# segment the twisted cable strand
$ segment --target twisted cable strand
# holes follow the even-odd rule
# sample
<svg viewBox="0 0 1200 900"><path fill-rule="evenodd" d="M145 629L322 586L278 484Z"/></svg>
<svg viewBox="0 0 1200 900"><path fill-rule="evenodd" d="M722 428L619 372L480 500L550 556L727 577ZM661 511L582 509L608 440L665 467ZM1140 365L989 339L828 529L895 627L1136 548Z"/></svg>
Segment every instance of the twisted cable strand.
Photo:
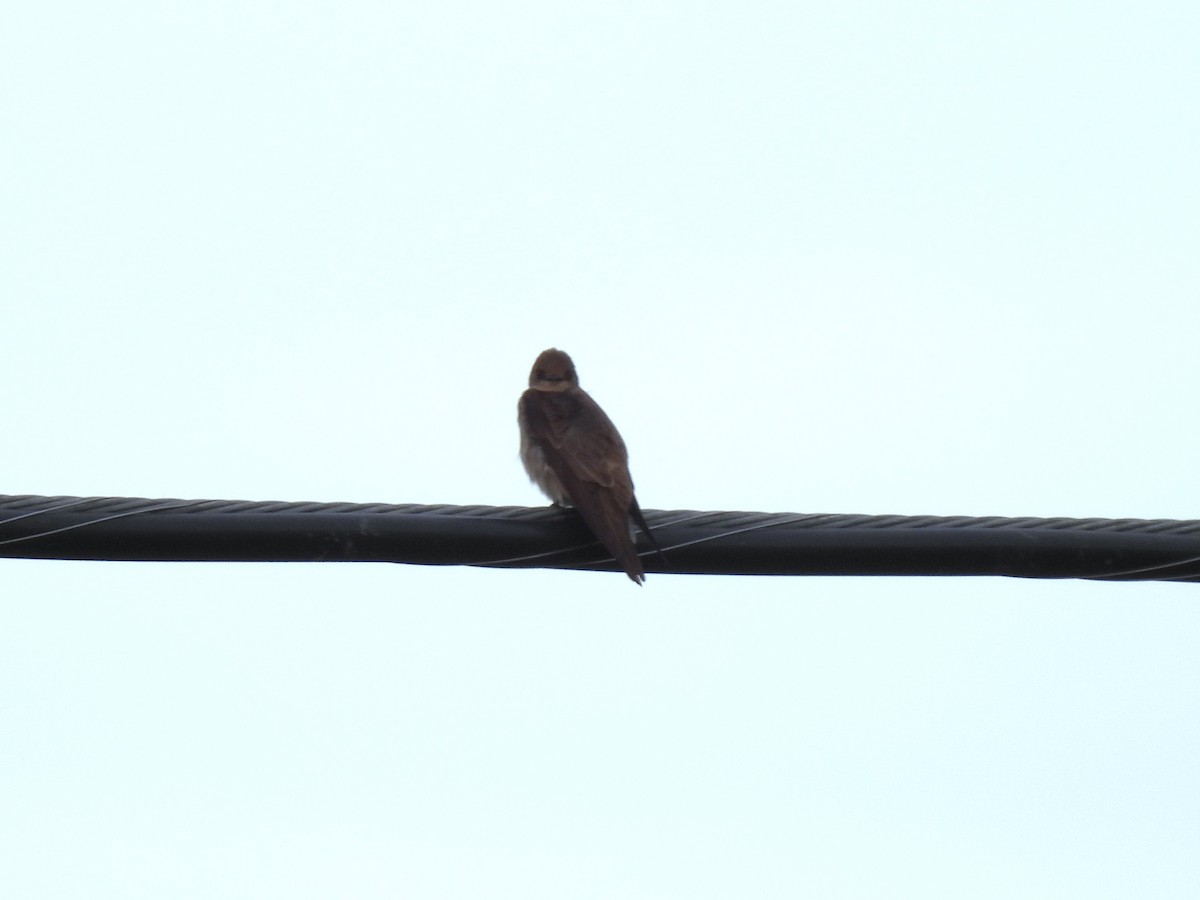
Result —
<svg viewBox="0 0 1200 900"><path fill-rule="evenodd" d="M573 511L550 508L364 503L335 503L0 495L0 556L67 559L281 561L386 561L418 564L613 569L614 564ZM645 515L667 554L667 568L646 552L648 571L720 574L1012 575L1020 577L1182 581L1200 580L1200 520L933 516L645 510Z"/></svg>

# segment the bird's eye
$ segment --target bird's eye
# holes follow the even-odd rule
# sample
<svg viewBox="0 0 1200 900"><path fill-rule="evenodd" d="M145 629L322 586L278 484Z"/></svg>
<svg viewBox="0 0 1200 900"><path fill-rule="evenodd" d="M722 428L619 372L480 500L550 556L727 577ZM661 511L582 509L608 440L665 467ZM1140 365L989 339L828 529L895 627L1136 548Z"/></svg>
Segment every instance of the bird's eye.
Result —
<svg viewBox="0 0 1200 900"><path fill-rule="evenodd" d="M543 380L545 377L545 372L542 368L537 368L534 373L537 380Z"/></svg>

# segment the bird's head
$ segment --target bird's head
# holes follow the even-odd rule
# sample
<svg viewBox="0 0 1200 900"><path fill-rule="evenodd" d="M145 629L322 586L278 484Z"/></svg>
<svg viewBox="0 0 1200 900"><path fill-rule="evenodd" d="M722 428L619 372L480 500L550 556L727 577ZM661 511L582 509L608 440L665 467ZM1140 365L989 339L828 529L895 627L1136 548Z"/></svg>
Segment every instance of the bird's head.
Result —
<svg viewBox="0 0 1200 900"><path fill-rule="evenodd" d="M542 352L535 362L529 377L529 387L541 391L564 391L578 386L578 378L573 364L568 354L552 347Z"/></svg>

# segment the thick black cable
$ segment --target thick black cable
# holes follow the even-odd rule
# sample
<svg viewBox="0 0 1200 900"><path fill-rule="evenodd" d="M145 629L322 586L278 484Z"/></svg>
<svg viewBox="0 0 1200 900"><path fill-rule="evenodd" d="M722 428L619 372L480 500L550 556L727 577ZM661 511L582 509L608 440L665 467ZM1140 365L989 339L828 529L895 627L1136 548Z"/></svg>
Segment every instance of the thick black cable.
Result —
<svg viewBox="0 0 1200 900"><path fill-rule="evenodd" d="M0 495L0 557L92 560L382 562L515 568L617 569L574 511L549 508L57 497ZM645 510L645 514L666 554L668 569L648 547L643 555L647 571L688 574L788 575L998 575L1038 578L1182 581L1200 581L1200 520L1174 520L897 516Z"/></svg>

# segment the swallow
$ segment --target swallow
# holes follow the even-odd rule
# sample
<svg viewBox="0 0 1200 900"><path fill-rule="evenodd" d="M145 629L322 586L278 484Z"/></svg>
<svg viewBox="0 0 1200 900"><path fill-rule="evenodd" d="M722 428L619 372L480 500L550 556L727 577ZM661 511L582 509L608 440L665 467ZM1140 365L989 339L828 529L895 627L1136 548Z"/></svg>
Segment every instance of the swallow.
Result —
<svg viewBox="0 0 1200 900"><path fill-rule="evenodd" d="M530 478L557 506L574 506L600 542L634 582L640 585L646 579L633 536L634 522L662 555L637 502L629 470L627 448L613 423L596 402L580 387L574 364L566 352L552 348L540 353L529 375L529 389L522 394L518 406L521 460Z"/></svg>

